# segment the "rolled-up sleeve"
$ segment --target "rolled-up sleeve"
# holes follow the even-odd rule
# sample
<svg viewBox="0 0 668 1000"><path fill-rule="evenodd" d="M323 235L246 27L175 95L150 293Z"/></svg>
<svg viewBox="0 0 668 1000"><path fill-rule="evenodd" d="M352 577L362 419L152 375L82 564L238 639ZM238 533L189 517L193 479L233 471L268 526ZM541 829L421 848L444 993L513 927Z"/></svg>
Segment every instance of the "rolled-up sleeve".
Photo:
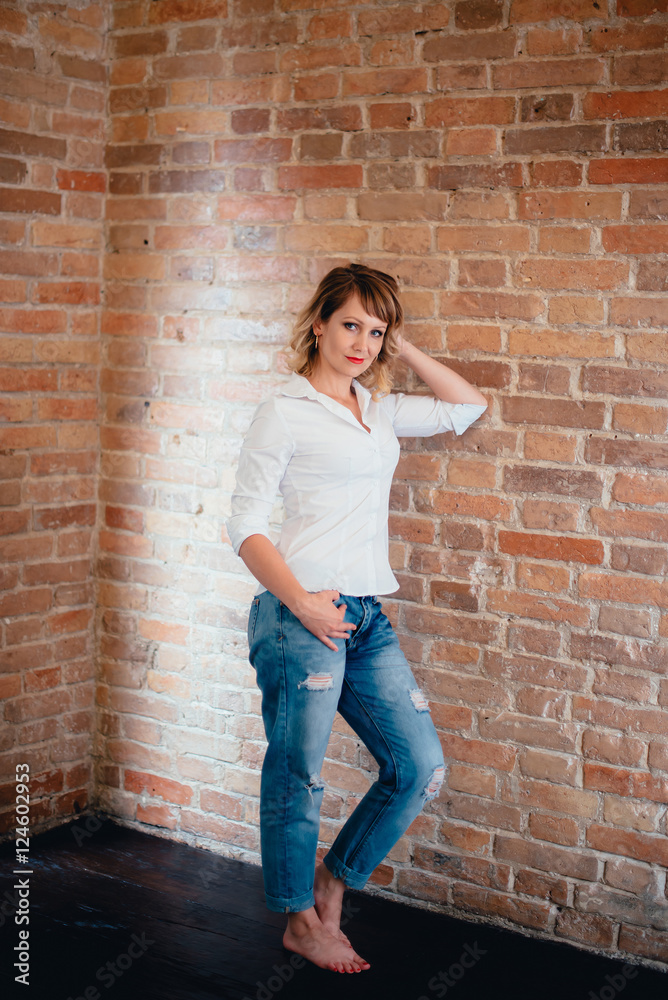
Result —
<svg viewBox="0 0 668 1000"><path fill-rule="evenodd" d="M294 443L289 430L277 407L275 398L270 398L257 408L245 437L240 454L235 489L231 501L231 514L226 523L232 546L237 556L244 540L254 534L261 534L269 538L269 521L282 479L294 450Z"/></svg>
<svg viewBox="0 0 668 1000"><path fill-rule="evenodd" d="M410 395L402 393L392 393L382 399L381 403L386 409L392 421L395 433L399 436L430 436L452 430L459 436L487 409L487 405L481 405L469 403L453 403L441 400L429 395Z"/></svg>

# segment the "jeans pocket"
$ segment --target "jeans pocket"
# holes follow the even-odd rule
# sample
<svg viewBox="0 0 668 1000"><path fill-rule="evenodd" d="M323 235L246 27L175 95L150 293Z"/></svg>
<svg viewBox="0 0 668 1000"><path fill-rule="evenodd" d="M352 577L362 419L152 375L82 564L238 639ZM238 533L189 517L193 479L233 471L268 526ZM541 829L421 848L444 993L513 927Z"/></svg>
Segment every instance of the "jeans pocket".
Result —
<svg viewBox="0 0 668 1000"><path fill-rule="evenodd" d="M254 598L250 608L247 628L247 632L249 644L253 641L259 609L259 598Z"/></svg>

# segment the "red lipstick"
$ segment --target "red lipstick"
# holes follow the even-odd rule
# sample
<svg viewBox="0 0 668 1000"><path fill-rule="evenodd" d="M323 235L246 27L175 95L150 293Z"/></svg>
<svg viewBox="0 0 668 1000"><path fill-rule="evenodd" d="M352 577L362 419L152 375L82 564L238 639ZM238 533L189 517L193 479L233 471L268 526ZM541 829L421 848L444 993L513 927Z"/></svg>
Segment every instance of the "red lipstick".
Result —
<svg viewBox="0 0 668 1000"><path fill-rule="evenodd" d="M346 356L347 360L348 360L353 363L357 364L361 364L365 361L364 360L363 358L359 358Z"/></svg>

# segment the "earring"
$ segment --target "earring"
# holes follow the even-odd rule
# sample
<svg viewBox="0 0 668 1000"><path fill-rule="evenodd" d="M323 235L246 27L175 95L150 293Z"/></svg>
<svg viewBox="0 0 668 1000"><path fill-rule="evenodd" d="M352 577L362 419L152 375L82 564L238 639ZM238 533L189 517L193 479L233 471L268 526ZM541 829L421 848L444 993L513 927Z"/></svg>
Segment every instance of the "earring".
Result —
<svg viewBox="0 0 668 1000"><path fill-rule="evenodd" d="M317 335L314 334L315 340L315 350L318 350L318 343L319 339Z"/></svg>

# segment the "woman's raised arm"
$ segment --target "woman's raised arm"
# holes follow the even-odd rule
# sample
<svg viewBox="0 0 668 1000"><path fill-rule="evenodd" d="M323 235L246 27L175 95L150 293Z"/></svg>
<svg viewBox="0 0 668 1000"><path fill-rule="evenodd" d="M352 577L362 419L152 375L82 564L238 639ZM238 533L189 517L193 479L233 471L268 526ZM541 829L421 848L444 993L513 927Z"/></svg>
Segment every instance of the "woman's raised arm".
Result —
<svg viewBox="0 0 668 1000"><path fill-rule="evenodd" d="M469 403L487 407L487 401L483 395L464 378L440 362L426 354L399 335L398 339L400 351L398 358L410 367L429 387L437 398L446 402L456 403Z"/></svg>

